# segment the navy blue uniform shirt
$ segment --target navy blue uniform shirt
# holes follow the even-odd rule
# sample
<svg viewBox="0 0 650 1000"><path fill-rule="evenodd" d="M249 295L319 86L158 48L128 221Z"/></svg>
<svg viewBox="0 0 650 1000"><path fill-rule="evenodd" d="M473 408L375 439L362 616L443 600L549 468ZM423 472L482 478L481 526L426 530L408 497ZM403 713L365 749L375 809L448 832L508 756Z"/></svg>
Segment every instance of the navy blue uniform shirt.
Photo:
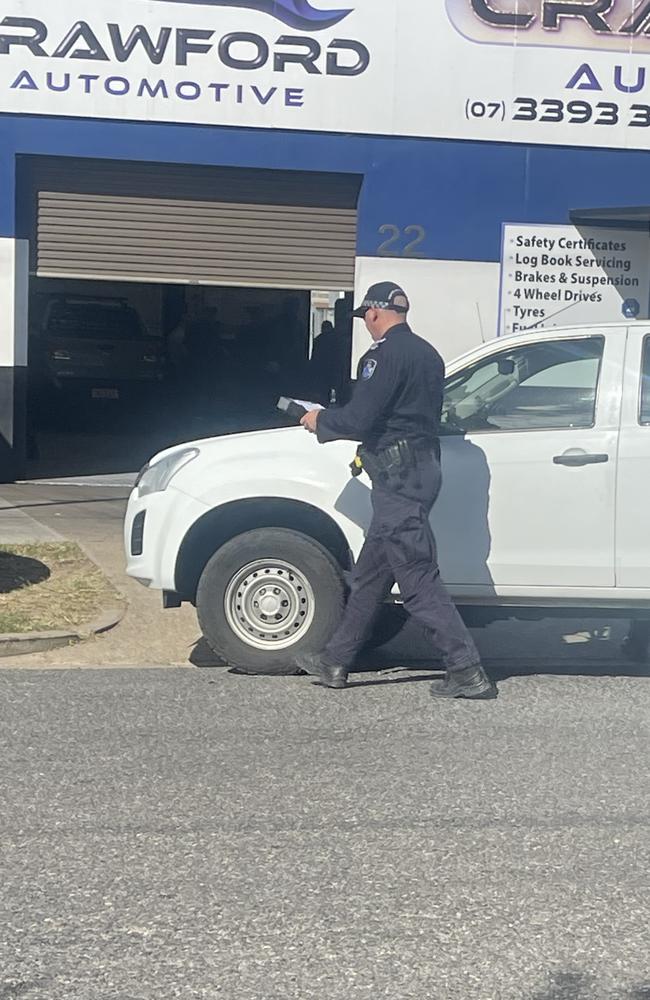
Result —
<svg viewBox="0 0 650 1000"><path fill-rule="evenodd" d="M357 372L357 381L351 401L340 409L325 410L318 415L317 436L321 443L341 439L361 442L369 451L378 452L403 438L417 447L435 447L438 438L443 396L445 371L443 360L433 347L415 334L405 322L390 329L383 340L373 345L360 360Z"/></svg>

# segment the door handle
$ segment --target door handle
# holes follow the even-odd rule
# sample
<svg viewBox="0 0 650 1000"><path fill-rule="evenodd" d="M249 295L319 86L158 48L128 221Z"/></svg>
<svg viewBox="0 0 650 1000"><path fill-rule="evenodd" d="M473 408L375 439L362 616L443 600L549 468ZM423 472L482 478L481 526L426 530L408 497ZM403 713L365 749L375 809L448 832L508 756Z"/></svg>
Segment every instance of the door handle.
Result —
<svg viewBox="0 0 650 1000"><path fill-rule="evenodd" d="M580 453L572 452L561 454L553 457L553 464L571 467L580 467L593 464L603 464L608 462L609 458L608 454L604 453L588 453L584 452Z"/></svg>

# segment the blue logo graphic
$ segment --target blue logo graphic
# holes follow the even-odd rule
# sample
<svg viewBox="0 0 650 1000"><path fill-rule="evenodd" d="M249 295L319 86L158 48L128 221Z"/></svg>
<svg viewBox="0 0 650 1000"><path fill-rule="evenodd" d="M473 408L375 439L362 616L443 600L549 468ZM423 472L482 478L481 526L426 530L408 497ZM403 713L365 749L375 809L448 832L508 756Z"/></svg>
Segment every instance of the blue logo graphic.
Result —
<svg viewBox="0 0 650 1000"><path fill-rule="evenodd" d="M214 7L221 6L246 8L266 13L280 20L291 28L303 30L319 30L328 28L337 24L352 13L351 9L324 10L313 7L309 0L159 0L159 2L170 2Z"/></svg>

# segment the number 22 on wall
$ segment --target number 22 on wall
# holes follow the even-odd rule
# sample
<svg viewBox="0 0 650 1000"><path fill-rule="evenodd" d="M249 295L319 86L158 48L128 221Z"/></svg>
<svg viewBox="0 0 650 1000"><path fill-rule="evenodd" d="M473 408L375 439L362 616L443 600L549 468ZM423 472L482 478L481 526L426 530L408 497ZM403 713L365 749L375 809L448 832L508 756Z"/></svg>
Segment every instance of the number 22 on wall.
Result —
<svg viewBox="0 0 650 1000"><path fill-rule="evenodd" d="M422 252L418 250L426 238L426 230L421 225L409 225L402 230L394 224L384 224L377 229L379 234L387 237L379 246L377 252L379 256L406 257L420 257L424 256ZM404 239L409 240L405 245Z"/></svg>

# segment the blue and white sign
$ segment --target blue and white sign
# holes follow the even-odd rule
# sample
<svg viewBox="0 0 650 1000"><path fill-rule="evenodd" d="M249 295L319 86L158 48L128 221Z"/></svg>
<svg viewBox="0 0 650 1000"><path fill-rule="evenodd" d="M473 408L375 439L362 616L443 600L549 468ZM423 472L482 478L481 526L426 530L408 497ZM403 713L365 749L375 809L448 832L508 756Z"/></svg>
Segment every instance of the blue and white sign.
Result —
<svg viewBox="0 0 650 1000"><path fill-rule="evenodd" d="M624 318L648 318L650 291L650 239L647 232L590 227L512 224L504 226L501 271L501 301L499 331L502 335L558 326L620 322Z"/></svg>
<svg viewBox="0 0 650 1000"><path fill-rule="evenodd" d="M0 15L0 112L394 135L619 148L650 148L650 0L357 0L132 0L2 0Z"/></svg>
<svg viewBox="0 0 650 1000"><path fill-rule="evenodd" d="M390 105L392 86L390 68L394 52L394 37L379 30L377 18L367 16L373 0L360 0L366 11L308 0L92 0L64 0L3 0L0 11L0 112L280 128L297 130L373 130L378 122L364 120L370 108L375 119L377 103Z"/></svg>

